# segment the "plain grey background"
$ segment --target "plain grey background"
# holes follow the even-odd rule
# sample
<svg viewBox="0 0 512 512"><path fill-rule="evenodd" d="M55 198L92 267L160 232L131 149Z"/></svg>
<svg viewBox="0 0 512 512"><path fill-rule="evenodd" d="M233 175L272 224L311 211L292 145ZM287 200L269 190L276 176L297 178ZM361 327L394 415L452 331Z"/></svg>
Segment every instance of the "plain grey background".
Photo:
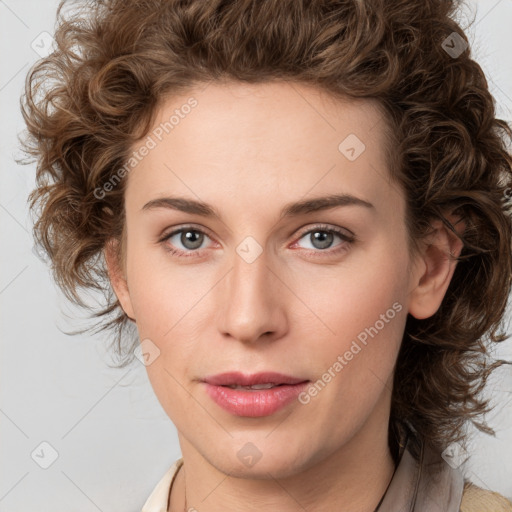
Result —
<svg viewBox="0 0 512 512"><path fill-rule="evenodd" d="M52 34L57 1L17 0L0 0L0 117L0 205L2 248L2 263L0 267L1 361L1 394L2 458L0 486L0 512L20 512L34 509L40 512L92 512L139 511L159 479L180 454L176 431L155 397L142 364L137 361L123 369L111 369L102 336L67 336L62 331L82 326L84 316L69 305L51 281L48 269L32 251L31 222L26 201L34 182L34 166L17 166L13 158L21 156L16 135L24 129L18 103L26 74L44 49L47 33ZM475 24L467 30L474 57L484 69L497 104L498 117L512 122L512 30L512 0L469 1L460 14L463 28L476 13ZM472 438L469 461L463 467L465 473L476 485L498 491L512 500L512 371L506 367L496 374L487 391L499 407L486 418L498 433L496 438L477 433ZM512 360L512 341L506 341L496 355Z"/></svg>

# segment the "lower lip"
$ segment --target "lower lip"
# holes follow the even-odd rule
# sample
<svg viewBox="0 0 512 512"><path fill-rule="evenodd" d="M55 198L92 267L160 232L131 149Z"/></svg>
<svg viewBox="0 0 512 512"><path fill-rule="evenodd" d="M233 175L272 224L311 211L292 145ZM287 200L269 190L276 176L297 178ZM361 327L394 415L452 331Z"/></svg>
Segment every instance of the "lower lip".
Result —
<svg viewBox="0 0 512 512"><path fill-rule="evenodd" d="M298 396L307 386L309 382L303 382L293 385L281 385L270 389L254 390L243 390L205 383L207 393L217 404L225 410L237 416L254 417L261 417L271 415L296 400Z"/></svg>

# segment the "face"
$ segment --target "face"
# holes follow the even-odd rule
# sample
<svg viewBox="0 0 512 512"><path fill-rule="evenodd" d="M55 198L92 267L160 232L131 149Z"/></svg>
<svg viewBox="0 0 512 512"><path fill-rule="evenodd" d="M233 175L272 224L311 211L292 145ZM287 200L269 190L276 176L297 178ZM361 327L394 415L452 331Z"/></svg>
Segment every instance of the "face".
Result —
<svg viewBox="0 0 512 512"><path fill-rule="evenodd" d="M352 438L387 428L393 368L401 342L406 316L416 298L411 292L418 281L407 246L404 197L398 186L390 181L384 153L385 120L372 100L341 102L310 86L282 83L250 85L212 83L161 104L151 133L133 148L144 155L126 178L126 258L123 269L126 283L114 287L126 313L134 319L148 356L147 372L158 399L177 428L182 446L226 473L283 476L296 472L347 447ZM276 371L280 376L261 376L262 382L295 380L268 390L231 389L210 379L226 372L240 372L232 379L241 385L256 374ZM260 459L252 466L243 463L247 455Z"/></svg>

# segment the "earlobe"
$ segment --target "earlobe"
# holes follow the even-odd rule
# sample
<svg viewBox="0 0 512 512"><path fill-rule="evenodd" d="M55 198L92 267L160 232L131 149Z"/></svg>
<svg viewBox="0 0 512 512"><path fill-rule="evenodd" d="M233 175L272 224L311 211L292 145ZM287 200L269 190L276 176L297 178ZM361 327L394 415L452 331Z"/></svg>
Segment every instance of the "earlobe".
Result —
<svg viewBox="0 0 512 512"><path fill-rule="evenodd" d="M135 317L132 306L126 276L120 265L118 253L119 240L110 240L105 244L104 251L104 257L111 285L120 303L123 310L128 317L135 322Z"/></svg>
<svg viewBox="0 0 512 512"><path fill-rule="evenodd" d="M413 279L413 289L410 294L409 313L417 319L423 319L431 317L439 309L450 283L457 264L457 259L463 249L463 242L441 220L437 220L432 223L433 232L426 241L422 253L418 256L420 265L416 264L416 270ZM463 233L464 225L460 221L456 223L456 228L459 235ZM454 225L453 218L446 217Z"/></svg>

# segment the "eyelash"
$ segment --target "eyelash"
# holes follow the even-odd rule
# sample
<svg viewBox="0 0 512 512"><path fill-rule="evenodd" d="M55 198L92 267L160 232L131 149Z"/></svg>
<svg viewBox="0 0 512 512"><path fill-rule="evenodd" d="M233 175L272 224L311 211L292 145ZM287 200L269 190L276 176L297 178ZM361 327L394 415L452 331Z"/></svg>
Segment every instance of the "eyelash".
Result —
<svg viewBox="0 0 512 512"><path fill-rule="evenodd" d="M164 245L165 250L174 255L187 258L190 257L197 257L201 250L200 249L184 251L170 247L167 241L175 235L183 232L192 231L199 233L211 238L205 231L194 226L183 226L165 235L158 241ZM325 225L318 225L301 233L297 240L294 244L304 237L305 235L316 232L323 232L336 235L345 243L352 244L357 240L354 234L348 234L343 230ZM339 252L347 250L345 244L341 243L333 249L317 250L307 250L320 255L324 254L335 255Z"/></svg>

